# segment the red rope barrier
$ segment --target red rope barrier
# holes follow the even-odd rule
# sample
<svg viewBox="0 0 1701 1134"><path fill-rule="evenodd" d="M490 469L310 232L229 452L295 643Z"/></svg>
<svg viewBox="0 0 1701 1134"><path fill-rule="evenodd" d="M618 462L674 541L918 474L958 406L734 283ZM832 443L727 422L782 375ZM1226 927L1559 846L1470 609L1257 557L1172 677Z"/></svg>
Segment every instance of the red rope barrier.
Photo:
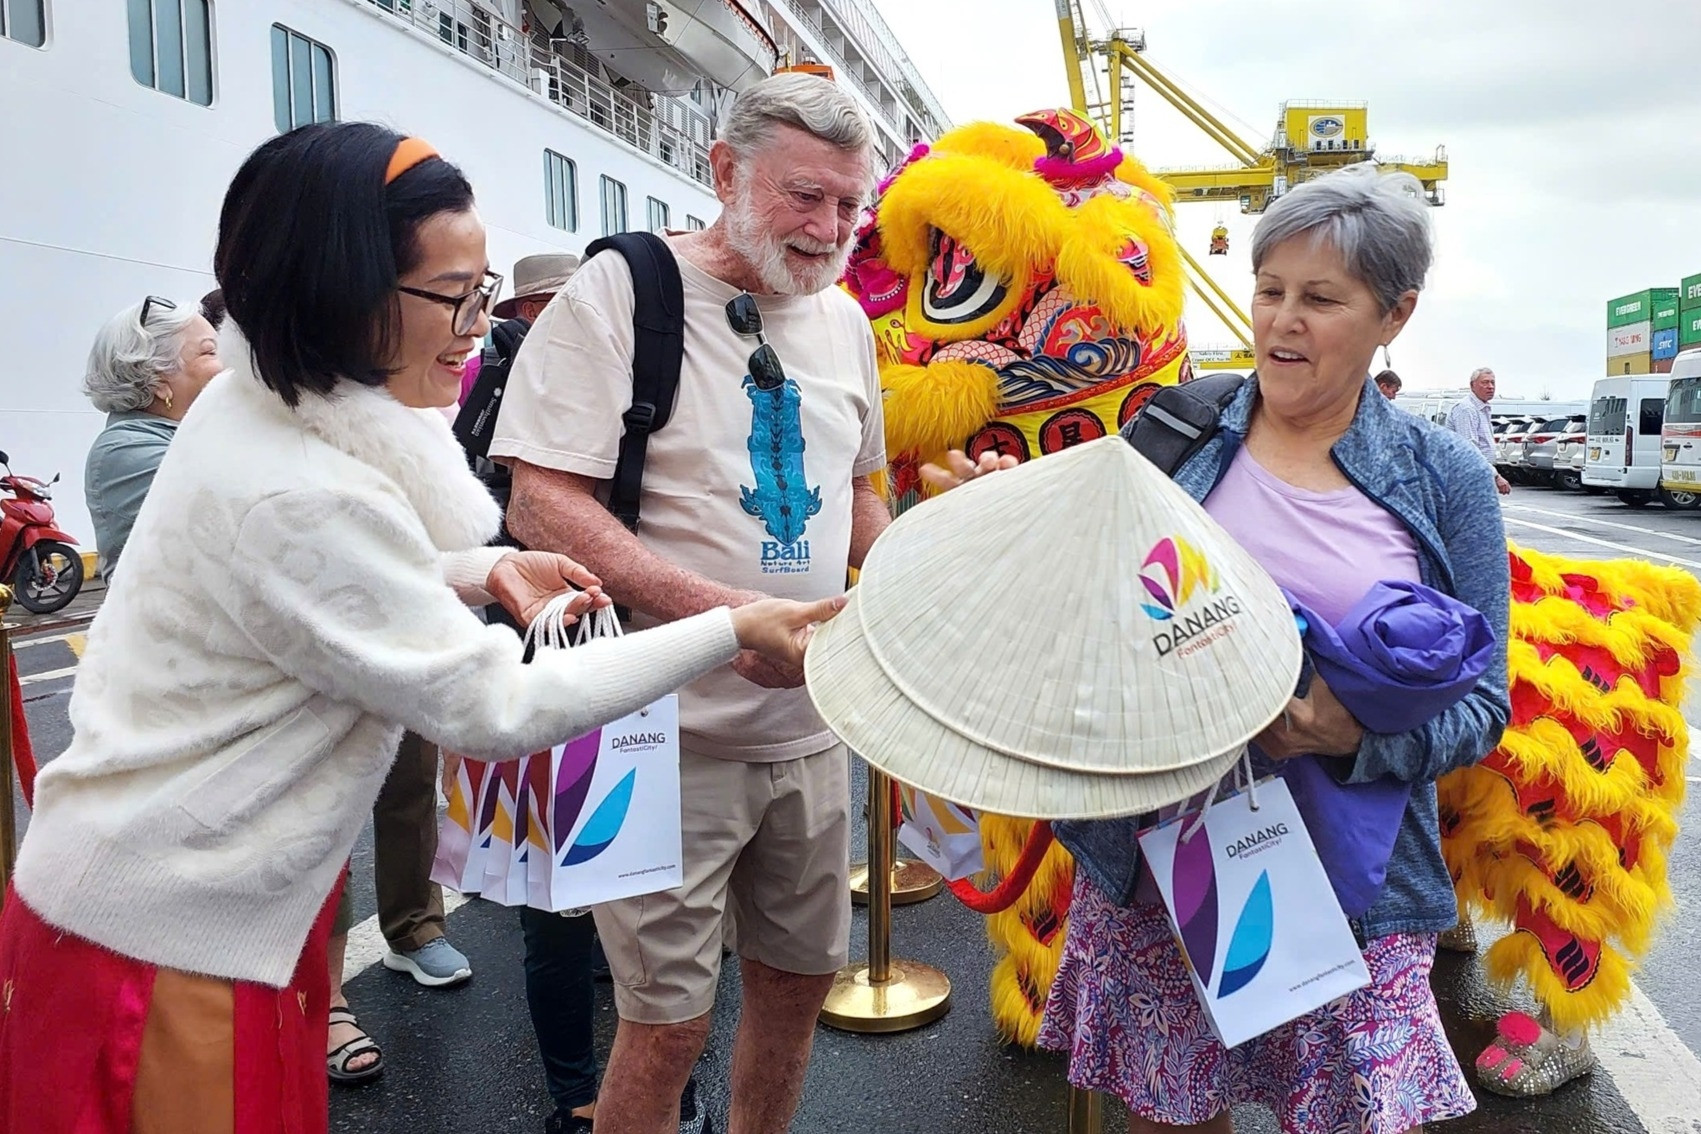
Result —
<svg viewBox="0 0 1701 1134"><path fill-rule="evenodd" d="M37 770L30 742L24 711L21 685L15 656L10 656L9 663L8 686L14 761L19 782L26 804L33 808L34 783Z"/></svg>
<svg viewBox="0 0 1701 1134"><path fill-rule="evenodd" d="M1035 825L1014 866L991 891L981 891L968 879L948 880L947 885L954 896L972 911L985 915L1001 912L1013 905L1028 888L1054 839L1050 824L1040 820Z"/></svg>

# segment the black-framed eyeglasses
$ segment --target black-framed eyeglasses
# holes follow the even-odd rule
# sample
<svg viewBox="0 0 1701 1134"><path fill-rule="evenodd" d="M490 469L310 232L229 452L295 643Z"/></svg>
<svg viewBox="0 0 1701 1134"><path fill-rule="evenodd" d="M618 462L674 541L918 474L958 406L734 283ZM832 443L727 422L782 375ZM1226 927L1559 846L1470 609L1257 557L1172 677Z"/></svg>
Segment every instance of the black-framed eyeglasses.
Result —
<svg viewBox="0 0 1701 1134"><path fill-rule="evenodd" d="M480 315L488 312L494 304L505 277L493 272L486 272L483 283L469 291L458 296L448 296L426 290L398 285L397 290L403 293L449 306L453 309L452 331L460 336L471 335Z"/></svg>
<svg viewBox="0 0 1701 1134"><path fill-rule="evenodd" d="M739 336L755 337L759 344L748 360L749 375L760 390L774 390L786 382L786 375L779 358L764 336L762 315L753 297L748 293L742 293L726 304L725 311L730 326Z"/></svg>
<svg viewBox="0 0 1701 1134"><path fill-rule="evenodd" d="M139 323L142 328L146 328L151 311L156 308L163 310L176 310L177 306L172 300L161 296L147 295L144 300L139 317Z"/></svg>

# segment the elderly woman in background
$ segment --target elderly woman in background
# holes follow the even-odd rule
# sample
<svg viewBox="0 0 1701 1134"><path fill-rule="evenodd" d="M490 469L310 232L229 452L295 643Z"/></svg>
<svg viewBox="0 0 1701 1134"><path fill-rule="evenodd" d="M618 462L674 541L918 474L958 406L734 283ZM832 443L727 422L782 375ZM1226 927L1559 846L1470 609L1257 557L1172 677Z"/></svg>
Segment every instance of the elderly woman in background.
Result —
<svg viewBox="0 0 1701 1134"><path fill-rule="evenodd" d="M1217 434L1174 478L1285 587L1330 622L1338 620L1380 579L1420 580L1485 613L1500 640L1497 660L1466 699L1410 733L1367 733L1320 680L1255 742L1275 762L1306 754L1330 757L1338 780L1350 786L1389 777L1412 785L1380 895L1352 924L1372 978L1368 987L1230 1050L1213 1037L1149 875L1142 883L1133 819L1058 825L1079 869L1064 958L1048 1004L1041 1043L1071 1053L1071 1082L1119 1096L1133 1111L1131 1130L1228 1134L1234 1105L1257 1102L1272 1108L1290 1134L1400 1134L1472 1111L1474 1099L1445 1037L1428 980L1439 932L1454 924L1457 904L1440 848L1435 779L1492 751L1509 716L1505 659L1509 582L1503 526L1490 472L1462 439L1392 406L1367 377L1375 349L1392 341L1411 318L1433 254L1418 183L1404 174L1382 176L1368 163L1303 184L1270 207L1253 236L1256 373L1223 412ZM952 459L958 475L974 475L964 460Z"/></svg>
<svg viewBox="0 0 1701 1134"><path fill-rule="evenodd" d="M221 370L214 327L198 311L154 295L112 317L100 330L91 350L84 379L84 392L96 408L109 416L87 455L84 493L93 524L101 577L108 583L159 465L185 413L206 384Z"/></svg>

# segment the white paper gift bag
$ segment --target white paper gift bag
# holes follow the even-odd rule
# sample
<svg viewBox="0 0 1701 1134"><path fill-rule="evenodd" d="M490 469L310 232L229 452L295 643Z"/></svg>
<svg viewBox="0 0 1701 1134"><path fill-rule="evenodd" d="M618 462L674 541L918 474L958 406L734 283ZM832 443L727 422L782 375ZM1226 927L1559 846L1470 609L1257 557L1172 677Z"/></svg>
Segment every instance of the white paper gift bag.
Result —
<svg viewBox="0 0 1701 1134"><path fill-rule="evenodd" d="M985 867L977 816L973 811L906 785L897 784L900 820L897 838L903 845L946 879L956 880L980 873Z"/></svg>
<svg viewBox="0 0 1701 1134"><path fill-rule="evenodd" d="M1218 1038L1230 1048L1310 1012L1369 983L1366 964L1284 781L1272 777L1185 813L1140 833L1139 842L1170 917L1202 1004Z"/></svg>
<svg viewBox="0 0 1701 1134"><path fill-rule="evenodd" d="M549 768L546 815L537 827L544 849L530 848L527 905L555 912L670 889L683 883L677 697L669 695L645 708L531 760Z"/></svg>

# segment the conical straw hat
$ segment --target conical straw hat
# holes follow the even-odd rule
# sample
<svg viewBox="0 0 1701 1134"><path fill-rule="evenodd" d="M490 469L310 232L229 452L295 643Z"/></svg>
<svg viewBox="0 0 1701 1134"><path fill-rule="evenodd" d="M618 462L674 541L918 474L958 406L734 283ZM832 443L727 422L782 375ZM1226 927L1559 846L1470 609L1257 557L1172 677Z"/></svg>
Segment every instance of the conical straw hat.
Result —
<svg viewBox="0 0 1701 1134"><path fill-rule="evenodd" d="M1278 715L1295 690L1301 645L1288 604L1267 574L1193 501L1118 437L1109 437L973 482L900 516L872 548L849 606L819 631L805 661L810 694L831 728L871 763L906 783L971 806L1041 818L1092 817L1145 811L1185 798L1219 778L1245 743Z"/></svg>

